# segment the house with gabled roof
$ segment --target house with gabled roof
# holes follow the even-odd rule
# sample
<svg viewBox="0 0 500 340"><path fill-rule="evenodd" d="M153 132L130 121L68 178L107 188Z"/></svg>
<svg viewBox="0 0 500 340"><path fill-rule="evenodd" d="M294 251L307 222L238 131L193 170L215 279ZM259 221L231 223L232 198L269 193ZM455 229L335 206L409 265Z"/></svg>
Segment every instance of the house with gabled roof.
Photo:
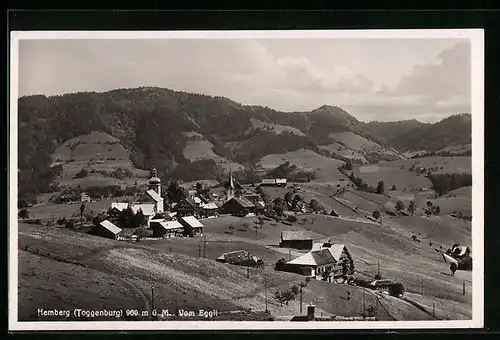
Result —
<svg viewBox="0 0 500 340"><path fill-rule="evenodd" d="M325 280L330 282L335 281L343 281L346 275L351 275L354 271L354 265L353 260L346 246L342 244L333 244L328 242L326 243L315 243L309 252L294 259L286 263L284 267L285 271L293 272L319 279Z"/></svg>
<svg viewBox="0 0 500 340"><path fill-rule="evenodd" d="M303 230L305 231L281 231L281 238L280 247L283 247L299 249L306 249L308 250L312 248L314 239L310 232Z"/></svg>
<svg viewBox="0 0 500 340"><path fill-rule="evenodd" d="M184 232L184 226L178 221L154 220L150 221L150 227L153 231L153 237L160 237L171 238L176 237L183 236Z"/></svg>
<svg viewBox="0 0 500 340"><path fill-rule="evenodd" d="M178 218L178 222L184 227L184 233L185 235L193 237L198 236L202 236L203 234L203 229L204 227L202 223L197 219L193 216L185 216Z"/></svg>
<svg viewBox="0 0 500 340"><path fill-rule="evenodd" d="M256 208L254 204L250 201L242 197L233 197L222 205L221 209L225 214L229 214L242 217L249 216L255 216Z"/></svg>
<svg viewBox="0 0 500 340"><path fill-rule="evenodd" d="M216 259L217 262L226 263L236 265L254 267L263 268L264 264L262 260L256 256L252 255L249 251L243 250L238 250L224 253Z"/></svg>
<svg viewBox="0 0 500 340"><path fill-rule="evenodd" d="M122 229L118 227L108 220L106 220L102 221L93 227L89 232L89 234L108 238L113 239L117 239L120 235L122 231Z"/></svg>

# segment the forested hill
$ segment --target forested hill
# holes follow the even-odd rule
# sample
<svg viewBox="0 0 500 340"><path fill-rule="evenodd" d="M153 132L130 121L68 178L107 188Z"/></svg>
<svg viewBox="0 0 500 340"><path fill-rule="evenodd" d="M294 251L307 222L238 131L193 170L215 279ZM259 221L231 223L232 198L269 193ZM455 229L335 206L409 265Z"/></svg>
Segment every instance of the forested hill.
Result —
<svg viewBox="0 0 500 340"><path fill-rule="evenodd" d="M214 145L214 152L243 164L254 163L267 154L280 153L305 148L317 151L317 145L335 142L328 136L332 132L350 131L395 148L419 150L428 146L425 141L429 138L431 148L450 142L466 144L470 142L470 124L470 120L452 118L436 124L414 123L404 135L387 133L388 128L362 123L339 107L323 106L310 112L285 113L259 106L245 106L226 98L174 91L168 89L147 87L132 89L119 89L102 93L90 92L69 94L48 97L40 95L23 97L18 100L19 128L19 185L20 193L24 191L45 192L59 169L50 167L51 163L50 154L64 141L95 130L105 132L119 139L131 153L132 161L137 168L149 168L154 165L163 173L172 171L176 164L186 163L183 153L186 143L184 132L193 131L202 135ZM280 134L264 129L252 129L252 118L265 123L292 127L303 132L302 136L287 131Z"/></svg>

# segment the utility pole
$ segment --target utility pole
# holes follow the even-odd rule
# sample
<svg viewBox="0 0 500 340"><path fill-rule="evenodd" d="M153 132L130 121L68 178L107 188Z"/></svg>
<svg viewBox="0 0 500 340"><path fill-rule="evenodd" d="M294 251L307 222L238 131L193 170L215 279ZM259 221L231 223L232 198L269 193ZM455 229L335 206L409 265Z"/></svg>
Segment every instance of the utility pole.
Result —
<svg viewBox="0 0 500 340"><path fill-rule="evenodd" d="M303 286L301 281L300 288L300 315L302 315L302 306L303 290Z"/></svg>
<svg viewBox="0 0 500 340"><path fill-rule="evenodd" d="M206 258L206 249L207 245L206 236L204 236L204 256L202 257Z"/></svg>
<svg viewBox="0 0 500 340"><path fill-rule="evenodd" d="M380 262L378 259L377 265L378 263L378 267L377 274L379 278L380 276Z"/></svg>
<svg viewBox="0 0 500 340"><path fill-rule="evenodd" d="M435 317L435 302L433 302L433 317Z"/></svg>
<svg viewBox="0 0 500 340"><path fill-rule="evenodd" d="M151 288L151 297L152 301L151 306L151 315L153 319L153 311L155 307L154 306L154 285L152 285Z"/></svg>
<svg viewBox="0 0 500 340"><path fill-rule="evenodd" d="M362 290L363 288L363 317L367 316L366 315L366 310L365 306L366 308L365 299L365 289L363 286Z"/></svg>
<svg viewBox="0 0 500 340"><path fill-rule="evenodd" d="M291 249L289 249L289 261L291 261Z"/></svg>
<svg viewBox="0 0 500 340"><path fill-rule="evenodd" d="M268 312L268 308L267 291L267 275L264 276L265 293L265 303L266 309L265 307L265 312Z"/></svg>
<svg viewBox="0 0 500 340"><path fill-rule="evenodd" d="M466 283L464 279L463 282L463 295L466 295Z"/></svg>
<svg viewBox="0 0 500 340"><path fill-rule="evenodd" d="M421 294L423 297L424 293L424 284L422 280L421 285Z"/></svg>
<svg viewBox="0 0 500 340"><path fill-rule="evenodd" d="M201 243L199 243L199 248L198 246L199 250L198 248L199 252L199 258L201 258Z"/></svg>

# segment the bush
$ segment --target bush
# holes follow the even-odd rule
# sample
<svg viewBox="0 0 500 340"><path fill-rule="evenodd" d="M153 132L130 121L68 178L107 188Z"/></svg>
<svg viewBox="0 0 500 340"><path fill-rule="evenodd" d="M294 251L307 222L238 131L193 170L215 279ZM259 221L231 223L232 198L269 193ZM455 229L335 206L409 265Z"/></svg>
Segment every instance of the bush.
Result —
<svg viewBox="0 0 500 340"><path fill-rule="evenodd" d="M74 179L83 178L87 176L88 176L88 171L85 169L81 169L80 171L75 174Z"/></svg>
<svg viewBox="0 0 500 340"><path fill-rule="evenodd" d="M297 221L297 217L294 215L290 215L287 217L287 221L292 223L296 223Z"/></svg>
<svg viewBox="0 0 500 340"><path fill-rule="evenodd" d="M395 297L399 297L403 295L405 290L403 284L399 283L398 283L391 285L389 288L389 293L390 295Z"/></svg>
<svg viewBox="0 0 500 340"><path fill-rule="evenodd" d="M68 220L65 226L66 228L70 229L74 229L75 225L74 227L74 223L73 220Z"/></svg>

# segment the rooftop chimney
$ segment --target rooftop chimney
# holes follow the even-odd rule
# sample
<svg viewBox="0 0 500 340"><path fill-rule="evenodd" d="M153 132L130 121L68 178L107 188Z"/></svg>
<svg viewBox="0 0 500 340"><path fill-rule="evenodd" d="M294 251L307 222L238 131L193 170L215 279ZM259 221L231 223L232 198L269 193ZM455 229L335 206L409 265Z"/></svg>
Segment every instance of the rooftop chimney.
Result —
<svg viewBox="0 0 500 340"><path fill-rule="evenodd" d="M307 313L308 321L314 321L315 315L315 305L309 305L307 309Z"/></svg>

